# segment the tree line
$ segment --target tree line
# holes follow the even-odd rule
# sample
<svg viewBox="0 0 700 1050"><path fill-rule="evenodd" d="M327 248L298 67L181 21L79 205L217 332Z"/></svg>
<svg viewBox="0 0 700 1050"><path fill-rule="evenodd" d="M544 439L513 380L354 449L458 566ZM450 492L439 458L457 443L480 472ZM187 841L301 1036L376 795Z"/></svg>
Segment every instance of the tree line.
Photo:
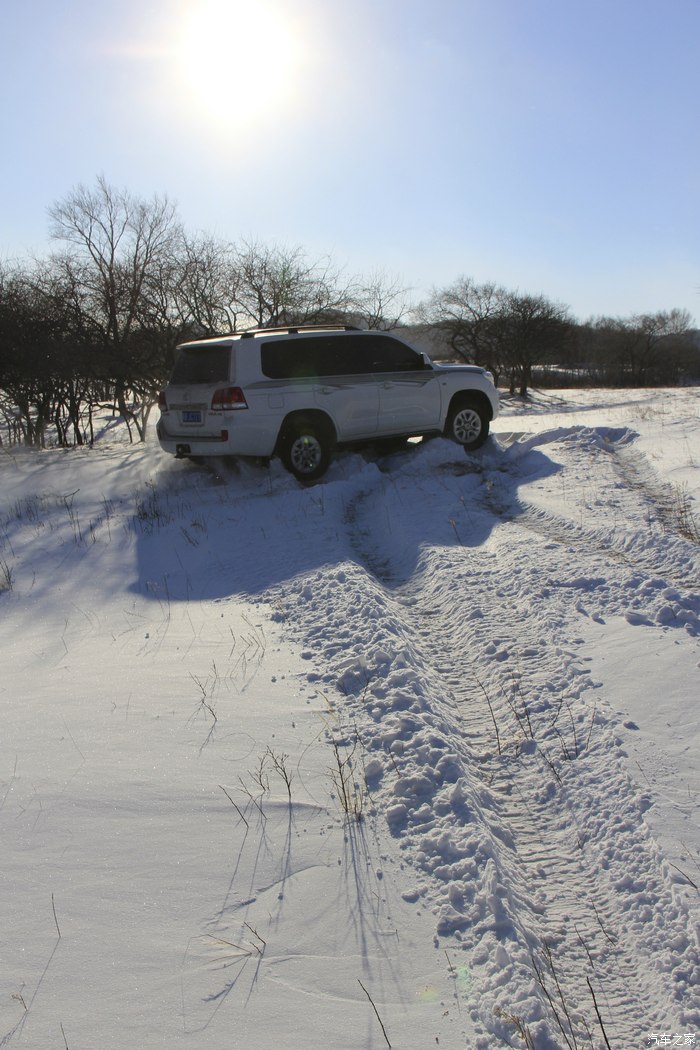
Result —
<svg viewBox="0 0 700 1050"><path fill-rule="evenodd" d="M677 309L622 318L602 317L581 323L572 318L567 308L541 295L521 294L491 283L480 284L469 278L462 278L449 287L437 291L415 311L422 322L443 336L457 357L489 367L499 383L507 385L511 392L526 396L531 385L658 386L700 381L700 342L688 311Z"/></svg>
<svg viewBox="0 0 700 1050"><path fill-rule="evenodd" d="M96 418L109 411L126 422L133 439L143 439L151 409L172 367L175 348L180 341L255 327L341 322L391 330L410 320L437 339L438 354L488 366L500 381L524 396L533 381L544 382L555 365L591 382L648 384L700 378L700 356L686 311L623 320L601 319L581 326L570 317L568 309L540 295L526 295L463 278L414 307L399 281L379 272L363 277L348 277L327 259L310 259L305 250L244 241L236 244L186 231L168 197L140 198L112 187L100 176L93 187L78 186L49 209L50 232L58 247L49 257L22 264L0 266L0 442L72 445L93 442Z"/></svg>

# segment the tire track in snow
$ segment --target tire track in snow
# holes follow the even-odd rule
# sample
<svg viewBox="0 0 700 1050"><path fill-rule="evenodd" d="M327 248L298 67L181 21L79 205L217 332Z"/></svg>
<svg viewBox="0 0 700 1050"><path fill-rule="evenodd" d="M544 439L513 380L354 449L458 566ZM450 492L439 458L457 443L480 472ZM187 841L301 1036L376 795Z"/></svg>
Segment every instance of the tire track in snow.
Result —
<svg viewBox="0 0 700 1050"><path fill-rule="evenodd" d="M650 501L665 532L682 536L686 540L690 540L696 547L700 542L700 522L694 513L692 503L683 487L662 480L644 455L633 448L621 447L615 449L615 467L624 485L639 492L643 497Z"/></svg>
<svg viewBox="0 0 700 1050"><path fill-rule="evenodd" d="M628 431L615 441L609 434L579 428L562 439L579 461L576 479L584 496L576 501L577 491L570 486L568 516L537 506L504 480L504 473L494 473L486 497L489 508L504 521L514 522L536 536L569 549L572 570L566 584L580 594L580 610L596 618L613 614L624 616L631 622L683 628L691 635L700 635L700 547L677 529L672 489L655 480L646 459L632 447ZM523 452L516 447L506 451L508 473L516 471ZM585 495L592 477L596 479L593 499ZM636 521L647 521L644 531L630 524ZM526 444L546 442L546 433ZM579 566L593 566L591 572L579 572Z"/></svg>
<svg viewBox="0 0 700 1050"><path fill-rule="evenodd" d="M655 473L644 455L634 448L635 433L628 431L601 431L578 427L538 435L506 449L503 459L504 472L493 472L486 497L487 506L503 521L515 521L556 542L574 547L577 551L598 553L679 587L695 588L700 577L700 549L684 529L683 510L673 486L662 481ZM511 484L503 484L503 475L517 475L519 465L529 452L557 442L570 446L582 462L577 479L579 488L585 492L595 477L597 499L583 498L578 505L579 521L573 518L573 507L565 517L536 506L514 490ZM630 527L630 520L646 521L647 527L643 532ZM637 498L637 512L630 515L629 500ZM574 501L577 492L567 494Z"/></svg>
<svg viewBox="0 0 700 1050"><path fill-rule="evenodd" d="M491 622L487 612L471 622L476 628L468 639L451 625L457 624L454 588L442 593L443 608L430 617L432 631L421 630L425 622L420 599L402 614L404 622L414 621L411 630L422 665L432 668L431 694L439 691L442 678L461 714L461 730L470 746L458 749L465 766L473 770L469 794L479 799L478 819L486 825L490 839L489 877L482 881L478 914L472 930L473 951L481 962L481 1000L495 1010L500 1004L489 990L517 970L524 985L531 976L531 954L557 1004L567 1035L572 1036L556 992L555 973L578 1035L595 1022L585 977L604 982L611 1035L630 1036L640 1022L640 1014L651 1017L658 1002L657 983L640 969L636 951L629 955L619 948L618 917L609 906L609 885L598 880L595 861L587 853L567 795L568 769L557 748L575 749L573 741L540 740L541 723L555 705L553 700L525 710L523 697L530 693L524 672L510 701L506 698L514 684L504 676L506 639L489 641L501 631L517 626L519 642L523 644L523 622L504 621L502 605L497 611L498 623ZM525 648L519 663L538 660L538 676L546 671L553 698L565 689L572 704L581 698L576 669L566 652L550 643L550 656L540 645ZM452 907L441 906L438 928L446 937L460 929L461 913L455 890L468 891L457 870L442 872ZM464 675L461 653L468 640L468 648L485 654ZM512 1002L500 1008L516 1016L526 1011L511 986ZM473 585L488 592L494 581L472 570ZM638 992L630 1004L628 990L632 979ZM494 720L500 727L500 740L494 748ZM482 686L493 695L488 702L480 693ZM548 1037L558 1038L555 1022ZM560 663L570 663L562 674Z"/></svg>
<svg viewBox="0 0 700 1050"><path fill-rule="evenodd" d="M578 576L604 580L620 569L610 550L568 520L547 518L520 503L521 520L504 523L492 514L500 479L491 475L444 476L443 541L420 549L405 513L409 500L420 499L420 479L410 470L356 494L345 518L355 562L315 576L313 605L305 609L291 599L305 637L328 662L327 680L338 684L368 752L366 772L416 884L406 898L436 913L436 945L448 945L464 976L460 992L468 1001L477 1046L492 1046L494 1037L518 1046L517 1025L527 1028L537 1047L572 1045L592 1031L594 1046L602 1040L586 978L593 982L609 1035L625 1046L641 1041L655 1024L688 1023L699 1016L691 991L696 959L685 908L642 819L638 796L624 769L614 727L590 697L592 683L570 640L571 589L541 585L554 529L576 539ZM339 626L355 640L350 657L332 639ZM532 519L543 521L542 536L533 536Z"/></svg>
<svg viewBox="0 0 700 1050"><path fill-rule="evenodd" d="M557 617L537 622L534 634L522 616L526 596L518 586L499 580L502 603L495 609L482 608L467 641L463 632L449 629L456 621L453 591L444 593L445 605L430 641L432 664L438 667L465 648L484 654L475 667L492 696L493 716L501 726L500 750L493 747L494 729L484 703L468 676L460 688L453 674L449 680L457 701L471 712L464 722L478 766L478 778L489 786L481 813L503 845L497 856L501 892L507 893L518 932L537 962L570 1037L562 1005L566 1000L577 1036L597 1026L585 978L589 976L604 1001L608 1033L627 1044L643 1035L645 1020L656 1017L660 1002L658 975L652 962L645 964L636 939L628 936L624 877L611 879L602 867L581 813L580 789L576 781L589 776L593 805L600 805L600 787L589 759L602 752L607 770L606 791L614 793L615 803L604 816L610 821L616 808L626 816L620 830L631 839L625 854L611 859L624 869L626 863L645 873L638 892L650 902L669 896L638 807L636 794L622 767L614 762L614 733L582 698L590 682L558 636ZM563 697L577 723L560 723L565 740L551 730L558 698ZM502 938L492 952L501 969L519 956ZM475 587L488 594L495 581L471 569ZM484 984L499 978L487 965ZM533 555L530 538L522 543L528 559ZM559 1002L554 971L564 996ZM518 652L507 649L517 637ZM591 757L585 752L589 731ZM640 864L640 852L645 853L647 865ZM538 697L524 709L527 697ZM664 915L672 904L664 899ZM680 915L681 937L686 922Z"/></svg>

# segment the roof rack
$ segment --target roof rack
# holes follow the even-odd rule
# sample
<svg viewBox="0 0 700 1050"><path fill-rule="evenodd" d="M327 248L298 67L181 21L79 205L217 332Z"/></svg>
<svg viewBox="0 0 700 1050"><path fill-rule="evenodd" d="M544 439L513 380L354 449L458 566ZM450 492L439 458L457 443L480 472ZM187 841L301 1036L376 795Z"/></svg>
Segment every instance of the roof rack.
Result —
<svg viewBox="0 0 700 1050"><path fill-rule="evenodd" d="M310 323L306 324L290 325L278 327L271 327L267 328L261 327L249 329L239 333L241 339L246 338L251 338L257 335L270 334L297 334L306 332L329 331L361 331L364 330L355 325L341 324L316 324Z"/></svg>

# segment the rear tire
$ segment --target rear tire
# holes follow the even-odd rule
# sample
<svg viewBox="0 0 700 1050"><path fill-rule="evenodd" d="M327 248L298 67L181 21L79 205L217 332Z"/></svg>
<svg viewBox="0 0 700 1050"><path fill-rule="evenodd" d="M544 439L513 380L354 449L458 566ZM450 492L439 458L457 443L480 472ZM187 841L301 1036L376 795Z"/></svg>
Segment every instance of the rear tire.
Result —
<svg viewBox="0 0 700 1050"><path fill-rule="evenodd" d="M468 452L480 448L485 442L488 436L490 419L483 408L474 400L465 399L459 402L450 412L445 429L445 436L461 446Z"/></svg>
<svg viewBox="0 0 700 1050"><path fill-rule="evenodd" d="M285 468L302 482L313 481L321 477L327 470L332 458L331 443L322 428L312 423L297 422L290 425L280 441L280 457Z"/></svg>

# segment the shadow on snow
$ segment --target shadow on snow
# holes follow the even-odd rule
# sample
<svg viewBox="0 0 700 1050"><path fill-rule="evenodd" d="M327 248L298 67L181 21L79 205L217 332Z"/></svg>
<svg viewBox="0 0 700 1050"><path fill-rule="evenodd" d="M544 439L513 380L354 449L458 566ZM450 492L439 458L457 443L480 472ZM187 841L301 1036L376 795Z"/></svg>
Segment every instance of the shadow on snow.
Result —
<svg viewBox="0 0 700 1050"><path fill-rule="evenodd" d="M480 548L497 523L518 516L517 487L551 475L561 468L529 442L502 447L493 437L481 451L469 456L441 438L389 456L366 459L355 453L340 454L323 482L304 488L274 461L270 468L247 463L206 468L186 462L166 461L164 468L142 491L133 520L138 539L138 574L133 589L157 600L214 600L235 596L258 597L270 588L323 568L338 569L345 562L359 563L389 587L400 585L414 573L425 550L446 547Z"/></svg>

